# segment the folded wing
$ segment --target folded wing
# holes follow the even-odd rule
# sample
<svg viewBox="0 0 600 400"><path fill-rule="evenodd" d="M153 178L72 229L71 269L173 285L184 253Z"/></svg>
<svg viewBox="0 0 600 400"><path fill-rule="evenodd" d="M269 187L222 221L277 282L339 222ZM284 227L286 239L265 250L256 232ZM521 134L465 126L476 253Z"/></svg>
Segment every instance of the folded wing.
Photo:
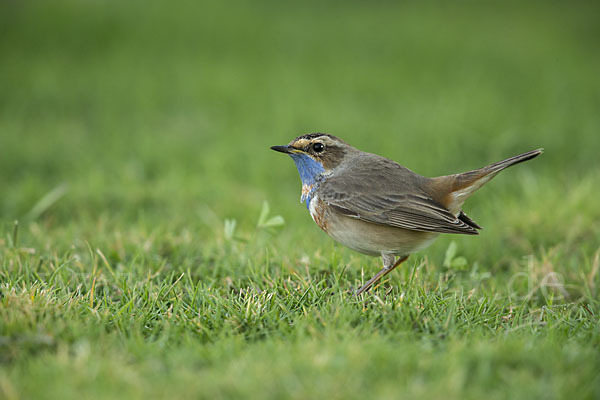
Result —
<svg viewBox="0 0 600 400"><path fill-rule="evenodd" d="M418 231L464 234L478 234L476 227L459 218L432 199L425 190L428 178L423 177L392 161L375 155L369 155L351 164L344 173L334 175L321 182L318 193L319 198L338 212L346 216L377 224ZM351 181L346 177L352 177Z"/></svg>

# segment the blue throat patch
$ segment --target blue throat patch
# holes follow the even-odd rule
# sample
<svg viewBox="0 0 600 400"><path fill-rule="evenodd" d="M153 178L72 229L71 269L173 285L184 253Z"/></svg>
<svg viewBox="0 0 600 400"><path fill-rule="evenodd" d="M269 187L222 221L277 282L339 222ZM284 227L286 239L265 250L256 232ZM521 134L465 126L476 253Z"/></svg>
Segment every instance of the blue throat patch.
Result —
<svg viewBox="0 0 600 400"><path fill-rule="evenodd" d="M321 163L315 160L307 154L291 153L290 155L294 161L299 172L303 187L308 187L310 188L308 192L303 191L301 201L305 201L308 210L311 199L312 192L316 189L320 181L321 175L325 170Z"/></svg>

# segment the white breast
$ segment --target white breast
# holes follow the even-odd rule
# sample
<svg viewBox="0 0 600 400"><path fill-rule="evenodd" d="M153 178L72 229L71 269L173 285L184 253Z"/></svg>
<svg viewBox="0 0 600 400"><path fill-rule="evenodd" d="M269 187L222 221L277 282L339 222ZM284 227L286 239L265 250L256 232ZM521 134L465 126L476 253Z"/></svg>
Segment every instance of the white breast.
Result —
<svg viewBox="0 0 600 400"><path fill-rule="evenodd" d="M311 197L311 199L309 205L309 211L311 216L314 222L315 221L316 223L316 205L318 202L318 196L314 195L316 196Z"/></svg>

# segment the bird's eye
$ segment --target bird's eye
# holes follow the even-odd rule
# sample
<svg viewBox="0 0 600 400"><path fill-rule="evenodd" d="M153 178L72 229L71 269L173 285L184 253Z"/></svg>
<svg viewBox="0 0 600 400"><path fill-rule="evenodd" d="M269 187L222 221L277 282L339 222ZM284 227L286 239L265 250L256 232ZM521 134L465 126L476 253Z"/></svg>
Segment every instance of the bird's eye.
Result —
<svg viewBox="0 0 600 400"><path fill-rule="evenodd" d="M324 145L321 143L318 142L313 144L313 150L317 153L319 153L323 151L324 149Z"/></svg>

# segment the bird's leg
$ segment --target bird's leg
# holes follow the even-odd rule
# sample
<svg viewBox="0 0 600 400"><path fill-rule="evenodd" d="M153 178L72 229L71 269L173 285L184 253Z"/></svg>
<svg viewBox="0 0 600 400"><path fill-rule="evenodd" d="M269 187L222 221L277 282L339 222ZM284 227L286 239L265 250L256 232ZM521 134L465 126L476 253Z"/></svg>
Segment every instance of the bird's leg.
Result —
<svg viewBox="0 0 600 400"><path fill-rule="evenodd" d="M360 288L359 288L355 294L357 296L364 292L368 290L377 282L383 277L396 268L400 264L408 259L408 255L400 257L396 261L394 256L388 255L383 255L384 266L381 270L366 283Z"/></svg>

